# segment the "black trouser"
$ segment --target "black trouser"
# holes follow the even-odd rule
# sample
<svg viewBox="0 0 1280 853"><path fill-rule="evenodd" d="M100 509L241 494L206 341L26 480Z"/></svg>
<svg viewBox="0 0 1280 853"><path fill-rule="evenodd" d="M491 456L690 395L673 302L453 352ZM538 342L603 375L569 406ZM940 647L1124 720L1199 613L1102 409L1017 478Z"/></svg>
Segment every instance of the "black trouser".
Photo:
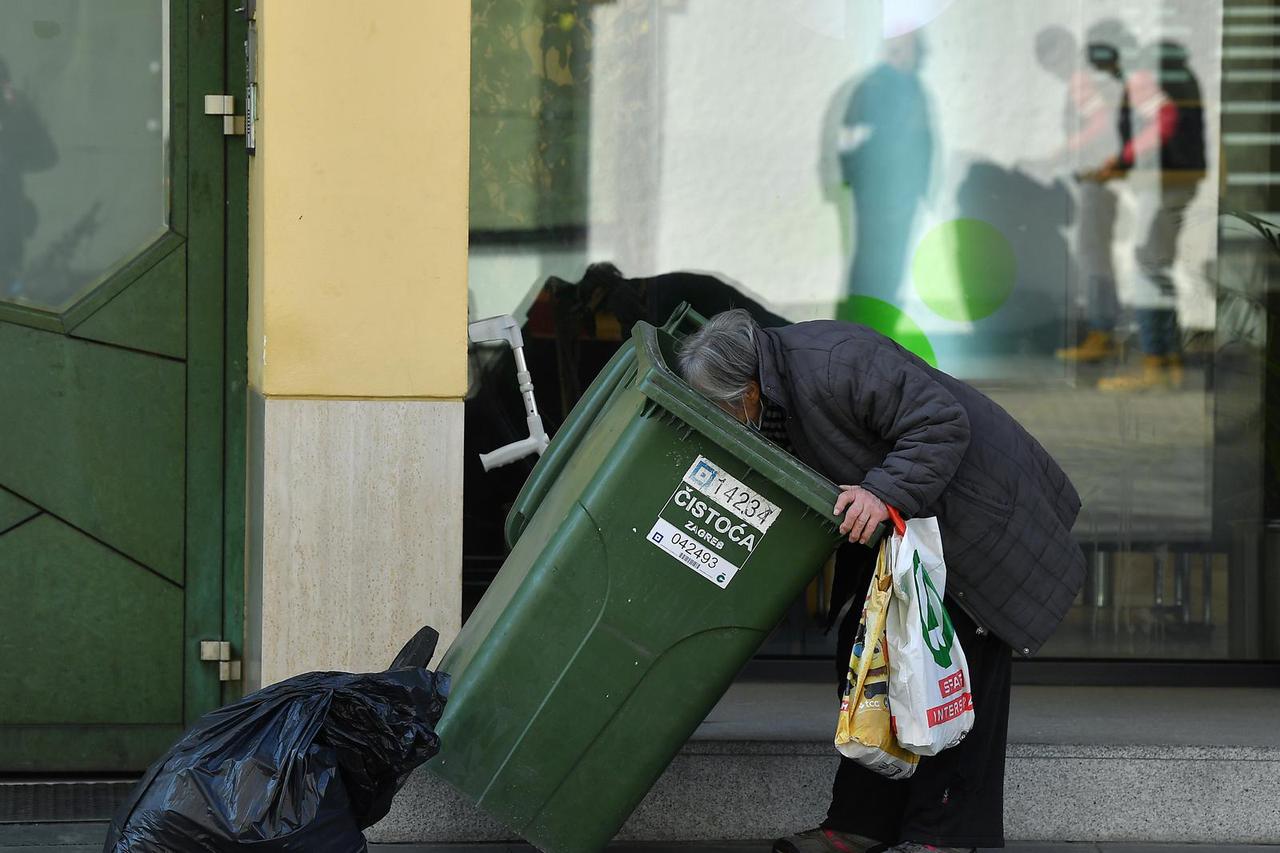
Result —
<svg viewBox="0 0 1280 853"><path fill-rule="evenodd" d="M1011 648L990 634L979 634L973 621L948 596L947 607L968 662L976 725L960 744L933 757L922 757L914 774L906 780L891 780L842 757L833 787L832 801L824 827L856 834L892 844L908 841L954 847L1003 847L1003 790L1012 658ZM842 690L863 599L873 567L850 555L837 567L850 570L858 590L839 630L837 660Z"/></svg>

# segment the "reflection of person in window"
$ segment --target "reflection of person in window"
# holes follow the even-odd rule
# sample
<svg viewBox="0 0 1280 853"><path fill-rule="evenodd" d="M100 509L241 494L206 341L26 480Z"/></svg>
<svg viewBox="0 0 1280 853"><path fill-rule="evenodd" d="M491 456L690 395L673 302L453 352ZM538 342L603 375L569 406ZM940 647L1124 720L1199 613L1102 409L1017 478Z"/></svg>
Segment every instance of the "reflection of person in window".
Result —
<svg viewBox="0 0 1280 853"><path fill-rule="evenodd" d="M1138 273L1131 293L1144 362L1138 371L1102 380L1098 388L1108 391L1128 391L1179 385L1182 377L1180 338L1176 310L1176 292L1171 272L1185 215L1207 170L1201 96L1198 80L1190 68L1184 46L1164 40L1148 49L1144 70L1131 74L1126 82L1121 118L1122 149L1092 176L1100 182L1127 177L1137 201L1136 230L1139 242L1135 251Z"/></svg>
<svg viewBox="0 0 1280 853"><path fill-rule="evenodd" d="M918 75L925 49L917 32L885 42L885 59L854 88L846 109L837 142L842 180L852 188L855 210L854 257L849 279L850 293L882 292L896 287L902 276L908 240L917 209L929 185L933 143L928 103Z"/></svg>
<svg viewBox="0 0 1280 853"><path fill-rule="evenodd" d="M1046 165L1055 170L1068 170L1074 174L1094 172L1107 162L1119 143L1114 119L1122 99L1118 46L1109 31L1122 29L1117 22L1101 22L1088 32L1087 65L1081 62L1081 53L1075 38L1064 27L1048 27L1036 36L1035 51L1041 66L1065 83L1067 92L1064 114L1064 142L1047 159ZM1077 192L1076 247L1080 286L1076 295L1084 311L1086 333L1080 344L1057 352L1060 359L1084 362L1097 362L1114 355L1113 337L1118 311L1112 253L1118 199L1108 184L1094 180L1081 180Z"/></svg>
<svg viewBox="0 0 1280 853"><path fill-rule="evenodd" d="M56 150L43 122L28 99L14 87L7 64L0 58L0 289L11 295L19 291L25 241L35 232L38 211L25 192L24 174L51 168L57 161Z"/></svg>

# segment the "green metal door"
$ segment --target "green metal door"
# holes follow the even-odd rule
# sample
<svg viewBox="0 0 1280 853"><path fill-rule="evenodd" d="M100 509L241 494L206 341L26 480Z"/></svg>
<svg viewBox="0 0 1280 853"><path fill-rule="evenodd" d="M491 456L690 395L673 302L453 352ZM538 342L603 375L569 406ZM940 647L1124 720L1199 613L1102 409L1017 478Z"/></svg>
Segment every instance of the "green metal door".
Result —
<svg viewBox="0 0 1280 853"><path fill-rule="evenodd" d="M7 0L0 8L0 686L0 772L122 770L145 767L193 719L221 702L217 665L200 662L199 643L238 625L241 520L243 457L243 212L243 176L243 140L224 138L222 117L205 115L203 95L227 92L239 73L227 27L244 27L227 3L213 0Z"/></svg>

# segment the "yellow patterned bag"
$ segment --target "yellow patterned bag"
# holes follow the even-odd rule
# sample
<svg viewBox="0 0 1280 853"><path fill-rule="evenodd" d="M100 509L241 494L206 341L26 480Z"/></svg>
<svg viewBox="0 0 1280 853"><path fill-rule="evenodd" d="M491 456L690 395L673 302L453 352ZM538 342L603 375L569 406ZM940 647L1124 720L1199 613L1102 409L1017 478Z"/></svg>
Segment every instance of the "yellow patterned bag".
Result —
<svg viewBox="0 0 1280 853"><path fill-rule="evenodd" d="M912 776L920 757L900 747L893 731L889 705L886 624L889 600L892 594L892 550L894 537L886 536L880 547L875 571L864 604L851 655L847 682L839 713L835 744L841 754L891 779L902 779Z"/></svg>

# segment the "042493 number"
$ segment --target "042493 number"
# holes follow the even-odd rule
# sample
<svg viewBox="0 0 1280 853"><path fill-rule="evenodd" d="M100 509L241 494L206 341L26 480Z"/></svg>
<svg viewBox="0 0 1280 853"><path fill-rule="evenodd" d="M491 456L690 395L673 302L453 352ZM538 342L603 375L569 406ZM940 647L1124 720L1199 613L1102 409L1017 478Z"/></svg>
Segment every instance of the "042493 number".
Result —
<svg viewBox="0 0 1280 853"><path fill-rule="evenodd" d="M680 534L673 534L670 541L691 557L709 568L715 569L719 562L719 557L709 551L695 540Z"/></svg>

